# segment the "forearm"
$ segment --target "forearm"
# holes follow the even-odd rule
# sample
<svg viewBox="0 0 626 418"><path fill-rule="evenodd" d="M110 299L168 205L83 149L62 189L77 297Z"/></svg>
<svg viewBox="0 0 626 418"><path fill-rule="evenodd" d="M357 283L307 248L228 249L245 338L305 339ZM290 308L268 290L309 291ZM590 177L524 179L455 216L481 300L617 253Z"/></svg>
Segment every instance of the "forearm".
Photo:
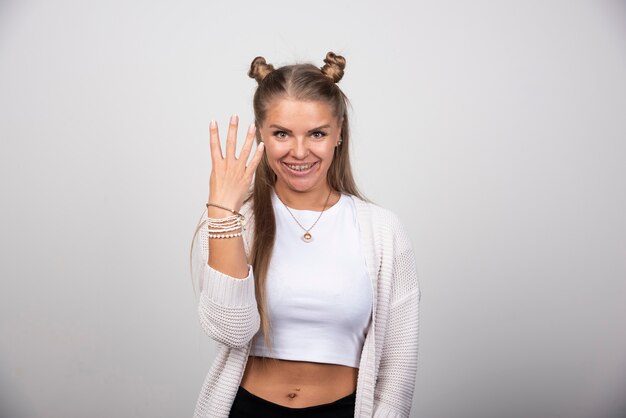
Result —
<svg viewBox="0 0 626 418"><path fill-rule="evenodd" d="M208 265L212 268L222 273L237 279L245 279L248 275L248 266L243 239L240 235L239 237L219 239L217 238L208 238ZM222 218L231 214L222 209L210 206L207 213L209 218Z"/></svg>
<svg viewBox="0 0 626 418"><path fill-rule="evenodd" d="M199 299L198 312L201 325L208 336L217 341L232 347L242 347L249 342L258 330L260 325L260 319L255 299L254 278L251 273L244 279L235 279L209 267L207 281Z"/></svg>
<svg viewBox="0 0 626 418"><path fill-rule="evenodd" d="M247 132L246 138L238 159L236 155L236 142L238 122L238 116L231 116L226 143L226 153L223 155L219 138L217 124L214 120L210 123L210 140L212 163L212 169L209 184L209 204L223 206L229 210L214 206L208 206L207 214L208 218L219 219L233 215L232 211L239 211L249 190L256 168L261 160L264 148L262 142L257 148L251 160L246 164L254 143L256 129L255 124L251 124ZM247 277L248 267L244 244L242 237L232 237L228 238L209 238L208 266L229 276L241 279ZM226 233L236 233L239 231L229 231Z"/></svg>
<svg viewBox="0 0 626 418"><path fill-rule="evenodd" d="M212 339L232 347L241 347L250 341L259 328L260 320L257 308L254 287L254 278L251 267L247 264L242 237L230 238L208 238L210 230L207 226L206 217L203 221L205 226L198 233L201 244L203 270L201 290L198 308L200 322L204 330ZM225 213L209 210L208 215L213 218L225 217ZM231 215L226 212L226 216Z"/></svg>
<svg viewBox="0 0 626 418"><path fill-rule="evenodd" d="M253 272L247 261L244 239L241 235L244 219L238 218L234 212L240 212L256 168L262 157L263 146L259 146L250 162L246 165L254 142L255 134L254 124L250 128L238 159L235 154L238 117L231 117L226 144L226 156L222 154L216 122L212 121L210 125L210 139L212 163L206 216L202 229L199 234L202 241L203 271L199 308L200 321L207 334L216 340L232 347L241 347L248 343L260 327L260 320L255 297L255 289Z"/></svg>

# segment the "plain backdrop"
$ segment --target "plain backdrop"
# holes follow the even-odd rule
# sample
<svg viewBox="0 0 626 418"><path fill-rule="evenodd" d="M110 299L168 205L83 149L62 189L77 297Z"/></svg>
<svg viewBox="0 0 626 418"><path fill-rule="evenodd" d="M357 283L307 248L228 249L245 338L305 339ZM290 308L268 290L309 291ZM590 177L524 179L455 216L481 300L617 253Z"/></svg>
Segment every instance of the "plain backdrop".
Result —
<svg viewBox="0 0 626 418"><path fill-rule="evenodd" d="M319 65L329 49L347 57L346 74L340 85L352 102L353 154L357 181L369 199L396 212L409 229L417 256L421 290L420 351L412 418L617 418L626 415L626 6L625 1L314 1L72 1L4 0L0 2L0 232L0 417L190 417L215 348L199 326L188 266L190 237L207 198L210 163L207 127L211 117L225 125L231 113L238 113L244 126L252 121L251 100L256 83L246 75L251 60L259 54L275 65L305 61Z"/></svg>

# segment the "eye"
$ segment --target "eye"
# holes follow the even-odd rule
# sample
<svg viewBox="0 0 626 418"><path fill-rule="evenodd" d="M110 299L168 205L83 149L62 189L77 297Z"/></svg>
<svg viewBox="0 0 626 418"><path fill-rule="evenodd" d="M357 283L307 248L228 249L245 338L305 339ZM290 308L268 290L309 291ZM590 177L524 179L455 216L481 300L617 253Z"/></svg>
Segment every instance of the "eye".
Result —
<svg viewBox="0 0 626 418"><path fill-rule="evenodd" d="M312 133L312 137L315 139L322 139L328 135L325 132L321 131L316 131Z"/></svg>
<svg viewBox="0 0 626 418"><path fill-rule="evenodd" d="M288 134L284 131L277 131L273 132L273 137L274 135L277 139L282 140L286 139L288 136Z"/></svg>

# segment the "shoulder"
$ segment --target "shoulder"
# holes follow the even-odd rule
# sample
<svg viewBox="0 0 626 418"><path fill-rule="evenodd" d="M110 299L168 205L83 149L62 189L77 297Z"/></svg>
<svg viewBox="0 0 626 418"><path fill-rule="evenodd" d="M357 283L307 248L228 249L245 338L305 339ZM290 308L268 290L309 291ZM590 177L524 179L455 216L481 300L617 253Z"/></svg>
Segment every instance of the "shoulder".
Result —
<svg viewBox="0 0 626 418"><path fill-rule="evenodd" d="M392 211L370 202L354 197L355 204L363 214L363 221L367 224L364 229L368 229L373 232L365 239L372 239L379 263L379 280L389 283L388 279L391 283L392 301L402 301L405 296L416 292L419 301L421 295L419 287L415 254L408 229L396 214ZM383 274L383 272L391 272L391 274Z"/></svg>
<svg viewBox="0 0 626 418"><path fill-rule="evenodd" d="M371 236L377 247L382 246L394 249L392 250L402 252L412 249L411 241L408 230L397 214L393 211L368 201L366 201L355 196L351 196L357 210L357 217L362 228L371 231Z"/></svg>
<svg viewBox="0 0 626 418"><path fill-rule="evenodd" d="M388 230L392 232L399 232L406 229L404 225L396 213L388 209L371 202L362 199L356 196L351 196L355 205L360 220L370 222L375 229L379 229Z"/></svg>

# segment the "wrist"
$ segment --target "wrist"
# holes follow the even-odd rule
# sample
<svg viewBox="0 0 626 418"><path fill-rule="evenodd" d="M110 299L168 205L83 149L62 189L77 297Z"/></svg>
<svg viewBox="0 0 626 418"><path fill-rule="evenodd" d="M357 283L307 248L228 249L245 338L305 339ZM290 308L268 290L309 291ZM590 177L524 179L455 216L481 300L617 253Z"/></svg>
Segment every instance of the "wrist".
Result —
<svg viewBox="0 0 626 418"><path fill-rule="evenodd" d="M213 206L208 206L207 209L207 216L210 218L222 218L233 215L233 213L228 210Z"/></svg>
<svg viewBox="0 0 626 418"><path fill-rule="evenodd" d="M220 200L214 200L210 197L209 200L206 204L208 217L230 217L234 216L238 218L243 221L244 217L240 212L241 204L237 205L229 206L224 205L220 203L216 203Z"/></svg>
<svg viewBox="0 0 626 418"><path fill-rule="evenodd" d="M227 209L225 210L230 211L235 210L233 211L239 212L243 203L243 201L239 199L234 199L231 197L215 195L210 194L208 198L207 203L222 207L222 209Z"/></svg>

